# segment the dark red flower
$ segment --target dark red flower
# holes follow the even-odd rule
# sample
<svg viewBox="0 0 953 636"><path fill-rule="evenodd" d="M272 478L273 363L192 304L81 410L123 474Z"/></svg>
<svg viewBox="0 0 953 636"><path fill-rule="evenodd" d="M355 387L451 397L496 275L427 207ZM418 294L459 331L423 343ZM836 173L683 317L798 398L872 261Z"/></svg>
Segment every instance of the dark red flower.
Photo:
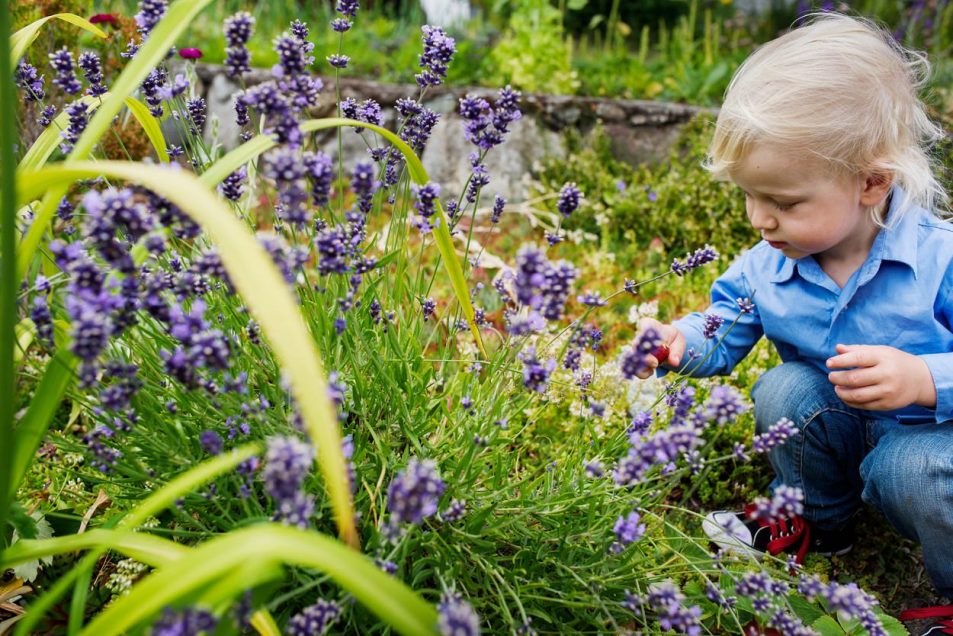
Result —
<svg viewBox="0 0 953 636"><path fill-rule="evenodd" d="M202 57L202 51L197 48L183 48L178 51L179 56L185 59L193 60L198 59Z"/></svg>
<svg viewBox="0 0 953 636"><path fill-rule="evenodd" d="M118 16L114 14L106 13L93 15L88 21L93 24L105 23L114 24L118 24Z"/></svg>

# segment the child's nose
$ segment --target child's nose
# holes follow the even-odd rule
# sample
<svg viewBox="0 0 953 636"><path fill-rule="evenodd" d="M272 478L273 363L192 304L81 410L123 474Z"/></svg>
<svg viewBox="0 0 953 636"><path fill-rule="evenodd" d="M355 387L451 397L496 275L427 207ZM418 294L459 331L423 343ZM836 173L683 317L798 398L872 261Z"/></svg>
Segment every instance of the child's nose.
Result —
<svg viewBox="0 0 953 636"><path fill-rule="evenodd" d="M767 230L774 229L777 225L776 218L768 211L764 205L756 202L749 202L748 209L749 220L752 226L758 230Z"/></svg>

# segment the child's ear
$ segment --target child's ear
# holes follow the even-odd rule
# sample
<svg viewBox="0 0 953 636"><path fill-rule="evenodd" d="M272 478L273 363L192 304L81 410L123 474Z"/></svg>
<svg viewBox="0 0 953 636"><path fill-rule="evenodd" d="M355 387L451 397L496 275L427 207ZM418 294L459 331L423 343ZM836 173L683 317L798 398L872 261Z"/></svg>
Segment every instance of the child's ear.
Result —
<svg viewBox="0 0 953 636"><path fill-rule="evenodd" d="M861 203L869 207L877 205L883 201L889 192L892 185L892 174L887 172L871 172L866 175L863 190L861 194Z"/></svg>

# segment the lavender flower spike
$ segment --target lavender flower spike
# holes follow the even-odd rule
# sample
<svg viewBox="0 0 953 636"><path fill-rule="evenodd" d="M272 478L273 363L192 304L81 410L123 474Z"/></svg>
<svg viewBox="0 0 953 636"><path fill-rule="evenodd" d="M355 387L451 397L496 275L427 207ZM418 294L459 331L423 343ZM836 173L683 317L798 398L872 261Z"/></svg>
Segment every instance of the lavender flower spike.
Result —
<svg viewBox="0 0 953 636"><path fill-rule="evenodd" d="M439 500L446 487L437 470L436 464L431 460L419 460L415 458L410 460L406 468L395 476L388 489L387 509L391 512L393 520L398 523L406 523L419 524L437 512Z"/></svg>

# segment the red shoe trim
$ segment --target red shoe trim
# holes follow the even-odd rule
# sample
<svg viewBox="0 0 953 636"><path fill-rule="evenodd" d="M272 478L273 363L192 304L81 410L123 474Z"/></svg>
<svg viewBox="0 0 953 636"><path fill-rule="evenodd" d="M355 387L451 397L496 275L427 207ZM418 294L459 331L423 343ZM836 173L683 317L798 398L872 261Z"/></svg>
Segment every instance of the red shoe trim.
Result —
<svg viewBox="0 0 953 636"><path fill-rule="evenodd" d="M760 519L758 521L761 528L768 527L770 539L766 546L769 554L774 555L787 550L793 546L798 544L798 549L795 555L795 560L798 564L802 563L810 546L810 526L801 516L793 516L788 518L781 518L773 522ZM754 518L754 504L748 504L745 508L745 515L749 518Z"/></svg>
<svg viewBox="0 0 953 636"><path fill-rule="evenodd" d="M953 605L946 605L944 606L933 606L929 607L905 610L899 614L900 621L906 621L930 618L953 618ZM953 620L941 622L946 627L953 627Z"/></svg>

